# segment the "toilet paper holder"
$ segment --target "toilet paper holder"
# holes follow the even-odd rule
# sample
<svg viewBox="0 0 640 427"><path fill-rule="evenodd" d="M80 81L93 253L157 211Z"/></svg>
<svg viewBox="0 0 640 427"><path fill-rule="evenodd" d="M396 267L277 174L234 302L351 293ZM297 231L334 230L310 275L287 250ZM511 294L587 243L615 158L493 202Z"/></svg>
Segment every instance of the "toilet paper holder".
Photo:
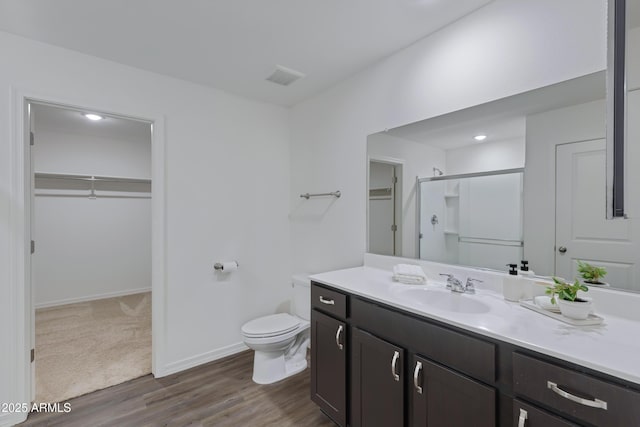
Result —
<svg viewBox="0 0 640 427"><path fill-rule="evenodd" d="M225 271L224 266L225 263L221 262L216 262L214 265L214 269L217 271ZM236 268L239 267L239 263L237 261L233 261L234 264L235 262Z"/></svg>

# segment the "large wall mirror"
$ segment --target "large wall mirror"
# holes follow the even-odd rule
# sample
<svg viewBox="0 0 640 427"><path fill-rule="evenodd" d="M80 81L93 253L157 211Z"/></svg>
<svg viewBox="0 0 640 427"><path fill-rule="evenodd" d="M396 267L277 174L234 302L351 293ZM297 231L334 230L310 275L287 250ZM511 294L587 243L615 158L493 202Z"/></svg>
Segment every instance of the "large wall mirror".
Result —
<svg viewBox="0 0 640 427"><path fill-rule="evenodd" d="M623 220L606 220L606 72L599 72L500 100L370 135L367 142L369 197L369 252L504 270L505 264L527 259L536 274L561 276L571 280L576 274L577 261L582 260L604 266L608 269L607 282L616 288L639 291L640 273L640 226L633 217ZM640 204L640 192L630 191L629 207ZM640 154L629 150L628 162L640 161ZM640 106L634 105L629 95L629 113ZM386 166L385 174L379 173L380 166ZM628 178L634 173L630 167Z"/></svg>
<svg viewBox="0 0 640 427"><path fill-rule="evenodd" d="M640 0L611 0L609 5L625 3L625 14L615 30L610 19L609 70L591 74L518 95L370 135L367 142L368 251L374 253L505 270L504 264L527 259L536 275L555 275L571 280L577 276L577 261L585 261L608 268L606 280L613 288L640 292L640 192L633 184L640 182L640 6ZM618 61L613 71L612 32L624 37L624 62ZM612 207L613 177L616 172L624 208L623 215L614 215ZM614 91L622 95L622 116L611 117ZM617 154L613 153L613 129L618 132ZM614 72L623 84L612 84Z"/></svg>

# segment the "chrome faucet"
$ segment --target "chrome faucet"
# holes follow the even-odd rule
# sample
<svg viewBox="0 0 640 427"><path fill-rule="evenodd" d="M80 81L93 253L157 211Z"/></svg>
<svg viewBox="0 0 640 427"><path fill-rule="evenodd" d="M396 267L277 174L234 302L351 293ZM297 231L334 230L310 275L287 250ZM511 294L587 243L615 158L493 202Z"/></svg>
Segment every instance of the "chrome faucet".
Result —
<svg viewBox="0 0 640 427"><path fill-rule="evenodd" d="M465 287L461 284L463 283L452 274L441 274L443 273L439 274L442 276L446 276L447 278L447 283L446 288L451 290L453 292L464 293L465 291Z"/></svg>
<svg viewBox="0 0 640 427"><path fill-rule="evenodd" d="M446 288L451 290L452 292L461 293L475 294L474 282L482 283L482 280L472 278L468 277L464 286L461 281L452 274L441 274L439 275L447 277L447 283Z"/></svg>
<svg viewBox="0 0 640 427"><path fill-rule="evenodd" d="M466 281L466 283L464 287L465 288L464 292L467 293L471 294L475 294L475 291L474 282L481 283L484 281L477 279L468 277Z"/></svg>

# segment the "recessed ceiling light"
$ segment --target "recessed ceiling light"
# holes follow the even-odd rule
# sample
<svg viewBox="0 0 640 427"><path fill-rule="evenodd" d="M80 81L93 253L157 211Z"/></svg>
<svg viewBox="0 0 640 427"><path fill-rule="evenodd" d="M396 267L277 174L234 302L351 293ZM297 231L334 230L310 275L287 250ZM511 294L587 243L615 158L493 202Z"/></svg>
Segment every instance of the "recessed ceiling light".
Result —
<svg viewBox="0 0 640 427"><path fill-rule="evenodd" d="M96 114L90 113L83 113L83 116L90 120L95 121L101 120L105 118L104 117Z"/></svg>
<svg viewBox="0 0 640 427"><path fill-rule="evenodd" d="M477 141L482 141L486 139L487 137L487 135L481 134L477 135L476 134L473 138Z"/></svg>

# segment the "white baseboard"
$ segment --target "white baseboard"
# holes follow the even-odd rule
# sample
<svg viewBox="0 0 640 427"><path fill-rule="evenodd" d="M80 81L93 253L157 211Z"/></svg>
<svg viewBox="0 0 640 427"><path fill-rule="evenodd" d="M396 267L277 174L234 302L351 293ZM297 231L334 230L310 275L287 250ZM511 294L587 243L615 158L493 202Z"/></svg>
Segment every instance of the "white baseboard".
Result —
<svg viewBox="0 0 640 427"><path fill-rule="evenodd" d="M156 372L155 375L157 378L169 375L188 369L226 357L250 349L242 342L240 342L191 357L167 364L160 372Z"/></svg>
<svg viewBox="0 0 640 427"><path fill-rule="evenodd" d="M80 297L70 298L58 300L35 304L35 309L47 308L61 305L91 301L100 299L111 298L135 294L140 293L149 292L153 289L150 286L145 288L131 289L120 291L111 292L99 294L89 295Z"/></svg>
<svg viewBox="0 0 640 427"><path fill-rule="evenodd" d="M0 427L10 427L23 422L27 419L28 413L0 413Z"/></svg>

